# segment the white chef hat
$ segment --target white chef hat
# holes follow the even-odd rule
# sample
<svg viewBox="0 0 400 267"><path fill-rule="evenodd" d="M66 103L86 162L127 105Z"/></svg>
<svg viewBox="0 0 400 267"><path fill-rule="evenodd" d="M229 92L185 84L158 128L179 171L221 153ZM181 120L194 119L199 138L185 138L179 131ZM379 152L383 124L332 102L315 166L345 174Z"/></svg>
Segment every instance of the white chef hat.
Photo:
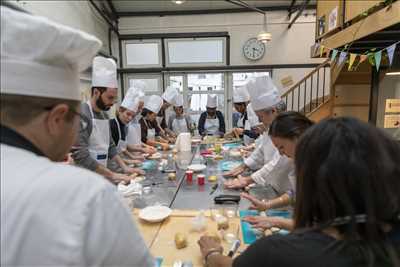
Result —
<svg viewBox="0 0 400 267"><path fill-rule="evenodd" d="M281 101L281 98L276 87L269 76L262 76L256 77L251 79L247 82L246 87L250 95L250 99L252 104L253 109L256 111L264 109L273 107Z"/></svg>
<svg viewBox="0 0 400 267"><path fill-rule="evenodd" d="M175 105L176 98L178 95L179 94L177 88L176 88L172 86L168 86L163 94L162 93L162 98L167 102L172 105Z"/></svg>
<svg viewBox="0 0 400 267"><path fill-rule="evenodd" d="M176 100L174 106L177 107L182 107L184 103L183 95L182 94L178 94L178 97L177 95Z"/></svg>
<svg viewBox="0 0 400 267"><path fill-rule="evenodd" d="M117 66L114 60L110 58L100 57L102 56L98 56L93 59L92 72L92 87L97 87L116 88L118 87L117 72Z"/></svg>
<svg viewBox="0 0 400 267"><path fill-rule="evenodd" d="M213 94L208 94L207 98L207 102L206 107L211 108L216 108L217 106L217 95Z"/></svg>
<svg viewBox="0 0 400 267"><path fill-rule="evenodd" d="M121 102L121 107L123 107L135 112L139 111L138 110L139 103L140 101L144 101L144 92L140 89L134 88L136 87L130 87L128 91L124 98L122 104Z"/></svg>
<svg viewBox="0 0 400 267"><path fill-rule="evenodd" d="M101 46L101 42L95 37L86 33L51 21L43 17L31 15L1 6L1 76L1 93L73 100L81 100L81 96L79 84L79 73L90 66L91 60Z"/></svg>
<svg viewBox="0 0 400 267"><path fill-rule="evenodd" d="M251 103L250 102L247 106L247 112L248 120L251 128L252 127L253 127L259 124L261 124L260 123L259 119L254 110Z"/></svg>
<svg viewBox="0 0 400 267"><path fill-rule="evenodd" d="M157 95L151 95L145 99L145 102L144 107L149 110L155 113L157 113L160 111L162 104L163 106L163 101L161 97Z"/></svg>
<svg viewBox="0 0 400 267"><path fill-rule="evenodd" d="M248 102L250 99L250 97L246 87L244 86L236 86L238 87L234 87L233 92L233 103L237 103Z"/></svg>
<svg viewBox="0 0 400 267"><path fill-rule="evenodd" d="M142 92L146 91L147 87L147 85L144 81L140 80L135 80L134 80L132 85L131 83L131 87L133 87L137 89L142 91Z"/></svg>

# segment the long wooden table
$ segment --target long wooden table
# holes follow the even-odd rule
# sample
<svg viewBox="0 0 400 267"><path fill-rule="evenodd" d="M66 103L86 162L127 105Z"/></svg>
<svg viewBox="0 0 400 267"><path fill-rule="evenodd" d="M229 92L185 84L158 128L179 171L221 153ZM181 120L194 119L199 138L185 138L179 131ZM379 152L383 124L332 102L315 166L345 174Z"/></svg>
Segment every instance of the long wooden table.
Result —
<svg viewBox="0 0 400 267"><path fill-rule="evenodd" d="M221 244L224 248L224 253L226 255L232 245L223 240L217 229L217 225L215 221L213 221L210 215L210 211L206 211L205 214L207 221L207 229L201 232L196 232L192 230L192 219L199 214L199 211L193 210L174 210L169 218L160 223L148 223L138 218L138 210L133 210L133 216L146 243L154 257L159 257L163 258L162 266L173 266L174 262L178 260L185 261L191 261L194 267L198 267L203 266L202 258L199 247L197 243L201 236L206 234L217 235L221 238ZM242 243L239 252L244 250L247 246L243 243L239 217L229 219L229 227L225 232L233 233L238 236ZM177 232L187 235L188 246L182 249L177 249L174 242L174 237Z"/></svg>

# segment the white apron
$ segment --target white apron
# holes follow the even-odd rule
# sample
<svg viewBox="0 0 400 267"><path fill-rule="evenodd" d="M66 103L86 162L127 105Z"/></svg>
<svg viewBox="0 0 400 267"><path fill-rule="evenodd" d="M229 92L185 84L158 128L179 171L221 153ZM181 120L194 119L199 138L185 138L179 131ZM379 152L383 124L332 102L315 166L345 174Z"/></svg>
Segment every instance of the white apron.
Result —
<svg viewBox="0 0 400 267"><path fill-rule="evenodd" d="M187 125L187 122L185 118L184 117L179 119L175 118L172 123L172 131L178 135L181 133L188 132L189 132Z"/></svg>
<svg viewBox="0 0 400 267"><path fill-rule="evenodd" d="M206 119L204 127L207 136L208 135L217 135L219 128L219 122L218 118L214 118L216 119Z"/></svg>
<svg viewBox="0 0 400 267"><path fill-rule="evenodd" d="M239 119L237 123L237 127L240 128L244 128L243 119L244 121L244 116L242 115Z"/></svg>
<svg viewBox="0 0 400 267"><path fill-rule="evenodd" d="M136 115L134 119L129 123L128 127L128 131L126 135L126 139L129 145L139 145L142 143L141 140L141 129L139 121L141 117L141 115L139 114L137 115Z"/></svg>
<svg viewBox="0 0 400 267"><path fill-rule="evenodd" d="M122 137L120 128L120 124L117 118L113 119L115 120L117 124L118 134L118 140L117 149L118 153L122 153L122 152L126 151L127 147L128 144L126 140L122 140ZM127 139L126 136L125 139ZM126 135L127 137L127 134Z"/></svg>
<svg viewBox="0 0 400 267"><path fill-rule="evenodd" d="M156 133L155 128L153 128L151 129L148 124L145 118L144 121L144 122L147 128L147 140L154 141L155 141Z"/></svg>
<svg viewBox="0 0 400 267"><path fill-rule="evenodd" d="M128 126L128 132L126 138L128 144L131 145L140 145L141 143L141 131L140 124L135 122L136 123L130 123Z"/></svg>
<svg viewBox="0 0 400 267"><path fill-rule="evenodd" d="M89 100L88 102L89 108L92 118L92 130L91 134L89 138L89 145L88 149L91 157L97 161L100 164L106 167L107 165L109 145L110 145L110 134L109 121L106 119L95 119L94 114Z"/></svg>

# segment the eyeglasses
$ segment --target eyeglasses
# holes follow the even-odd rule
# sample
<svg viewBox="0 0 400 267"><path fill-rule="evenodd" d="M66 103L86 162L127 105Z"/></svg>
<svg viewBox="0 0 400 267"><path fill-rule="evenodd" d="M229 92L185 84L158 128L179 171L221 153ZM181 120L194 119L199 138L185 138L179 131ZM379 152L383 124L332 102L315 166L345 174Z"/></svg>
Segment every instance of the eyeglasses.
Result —
<svg viewBox="0 0 400 267"><path fill-rule="evenodd" d="M70 110L74 115L79 116L80 120L80 129L81 131L85 131L87 128L90 122L90 119L81 113L80 113L75 110L71 108ZM50 111L55 107L53 106L49 107L44 107L44 110L49 111Z"/></svg>

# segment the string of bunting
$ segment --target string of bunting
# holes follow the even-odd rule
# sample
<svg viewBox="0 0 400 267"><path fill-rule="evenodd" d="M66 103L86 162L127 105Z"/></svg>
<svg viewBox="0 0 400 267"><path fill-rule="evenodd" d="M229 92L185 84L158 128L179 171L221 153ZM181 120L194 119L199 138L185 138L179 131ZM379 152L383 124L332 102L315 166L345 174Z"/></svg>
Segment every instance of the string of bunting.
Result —
<svg viewBox="0 0 400 267"><path fill-rule="evenodd" d="M327 56L330 56L331 62L334 62L337 57L338 61L338 65L341 65L349 57L348 67L348 71L352 70L352 68L357 59L359 59L358 64L353 69L357 69L359 65L367 59L369 59L370 64L375 66L378 71L380 67L382 59L383 52L386 52L388 57L390 66L392 65L396 47L400 42L399 41L387 47L375 52L369 52L365 54L351 53L344 50L332 49L324 46L317 42L314 47L314 55L319 50L321 56L327 52Z"/></svg>

